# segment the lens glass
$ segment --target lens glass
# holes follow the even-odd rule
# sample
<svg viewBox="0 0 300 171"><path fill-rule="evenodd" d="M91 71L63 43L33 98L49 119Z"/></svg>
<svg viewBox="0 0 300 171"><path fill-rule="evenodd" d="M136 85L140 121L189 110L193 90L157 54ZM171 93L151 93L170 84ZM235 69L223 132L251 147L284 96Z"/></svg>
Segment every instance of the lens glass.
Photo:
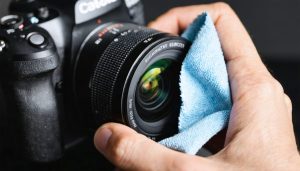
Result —
<svg viewBox="0 0 300 171"><path fill-rule="evenodd" d="M172 95L173 90L172 89L171 84L174 80L174 74L171 74L173 61L169 59L161 59L150 66L146 70L142 76L138 84L136 91L136 99L138 108L140 111L139 113L142 118L146 120L156 121L165 115L163 110L168 108L168 104L173 94Z"/></svg>
<svg viewBox="0 0 300 171"><path fill-rule="evenodd" d="M166 60L161 60L156 63L150 66L141 79L138 86L138 92L140 100L140 101L143 105L144 106L148 108L155 107L155 104L158 104L165 100L168 94L167 89L166 91L164 76L166 70L170 65L170 61Z"/></svg>

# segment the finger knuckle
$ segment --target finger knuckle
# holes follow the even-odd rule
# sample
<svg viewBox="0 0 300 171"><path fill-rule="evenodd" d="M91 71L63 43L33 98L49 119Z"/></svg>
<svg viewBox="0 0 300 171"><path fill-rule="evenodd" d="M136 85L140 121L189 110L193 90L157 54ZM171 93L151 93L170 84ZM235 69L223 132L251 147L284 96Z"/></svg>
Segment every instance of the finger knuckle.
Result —
<svg viewBox="0 0 300 171"><path fill-rule="evenodd" d="M191 163L183 162L178 162L176 163L178 164L174 165L173 169L174 167L174 171L185 171L189 170L191 165L189 164Z"/></svg>
<svg viewBox="0 0 300 171"><path fill-rule="evenodd" d="M166 13L170 15L175 15L180 11L181 7L175 7L171 9Z"/></svg>
<svg viewBox="0 0 300 171"><path fill-rule="evenodd" d="M285 95L285 100L289 109L291 110L292 108L292 102L290 98L286 93Z"/></svg>
<svg viewBox="0 0 300 171"><path fill-rule="evenodd" d="M237 99L246 98L246 97L251 98L249 97L254 98L258 97L263 98L268 98L266 99L279 95L277 96L283 95L283 88L279 82L271 76L268 74L264 74L257 72L259 73L249 71L248 73L243 72L243 77L239 77L238 84L239 85L241 89L240 93L237 97Z"/></svg>
<svg viewBox="0 0 300 171"><path fill-rule="evenodd" d="M181 164L178 164L175 170L176 171L185 171L190 170L190 165L183 163L179 163Z"/></svg>
<svg viewBox="0 0 300 171"><path fill-rule="evenodd" d="M191 166L192 167L194 163L191 163L191 161L184 158L172 158L171 164L169 168L171 168L175 171L184 171L191 170Z"/></svg>
<svg viewBox="0 0 300 171"><path fill-rule="evenodd" d="M225 2L218 2L214 3L214 5L215 6L217 10L226 12L233 11L233 10L230 5Z"/></svg>
<svg viewBox="0 0 300 171"><path fill-rule="evenodd" d="M134 141L132 137L130 136L126 136L122 135L118 137L117 137L111 145L111 156L115 163L118 163L119 166L125 166L128 161L128 159L129 161L132 153L132 150L134 146Z"/></svg>
<svg viewBox="0 0 300 171"><path fill-rule="evenodd" d="M265 77L261 77L258 79L256 79L256 81L253 86L260 95L264 95L268 96L272 95L276 93L283 93L283 89L281 85L278 81L273 78ZM253 81L255 81L254 79Z"/></svg>
<svg viewBox="0 0 300 171"><path fill-rule="evenodd" d="M287 94L285 94L285 98L288 103L291 104L292 104L292 102L290 98Z"/></svg>
<svg viewBox="0 0 300 171"><path fill-rule="evenodd" d="M273 78L272 80L274 85L274 90L275 90L280 93L284 93L284 90L282 84L277 80Z"/></svg>

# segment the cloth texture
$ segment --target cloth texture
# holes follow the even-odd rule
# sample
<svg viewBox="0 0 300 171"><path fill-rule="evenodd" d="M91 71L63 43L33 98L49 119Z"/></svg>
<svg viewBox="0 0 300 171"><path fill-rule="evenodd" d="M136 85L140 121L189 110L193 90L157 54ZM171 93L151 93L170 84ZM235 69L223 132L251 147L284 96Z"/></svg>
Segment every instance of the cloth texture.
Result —
<svg viewBox="0 0 300 171"><path fill-rule="evenodd" d="M180 76L180 85L182 104L179 117L179 133L173 136L160 141L160 143L172 149L190 154L196 154L198 150L216 134L220 131L227 125L232 105L230 89L226 65L220 42L213 21L207 13L204 13L198 17L181 36L192 42L192 44L182 65Z"/></svg>

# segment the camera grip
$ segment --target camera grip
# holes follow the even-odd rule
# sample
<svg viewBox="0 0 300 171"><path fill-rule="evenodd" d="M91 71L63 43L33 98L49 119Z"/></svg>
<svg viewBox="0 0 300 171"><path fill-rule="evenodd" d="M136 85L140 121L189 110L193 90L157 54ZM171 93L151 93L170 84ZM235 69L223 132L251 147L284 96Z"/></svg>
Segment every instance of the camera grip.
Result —
<svg viewBox="0 0 300 171"><path fill-rule="evenodd" d="M41 162L47 162L59 159L62 155L63 147L62 148L61 134L59 120L59 111L52 79L54 70L58 65L58 59L57 55L51 55L42 59L38 59L25 61L15 61L8 66L9 73L6 74L5 92L8 103L8 113L13 116L10 117L16 127L12 129L16 131L15 138L18 144L16 144L24 154L24 157L32 161Z"/></svg>

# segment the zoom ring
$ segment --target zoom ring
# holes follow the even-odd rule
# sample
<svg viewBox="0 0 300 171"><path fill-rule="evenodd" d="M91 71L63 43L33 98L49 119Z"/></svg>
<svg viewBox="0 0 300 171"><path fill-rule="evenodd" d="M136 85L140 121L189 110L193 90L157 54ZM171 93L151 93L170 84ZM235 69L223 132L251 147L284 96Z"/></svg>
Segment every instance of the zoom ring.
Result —
<svg viewBox="0 0 300 171"><path fill-rule="evenodd" d="M100 58L98 62L94 73L92 77L91 88L91 96L92 108L96 115L97 119L105 120L109 120L111 117L113 98L113 93L115 89L117 80L121 70L130 53L134 50L137 45L146 39L160 33L156 31L149 29L141 28L133 24L131 29L131 32L127 32L125 36L121 34L116 37L112 43L110 43Z"/></svg>

